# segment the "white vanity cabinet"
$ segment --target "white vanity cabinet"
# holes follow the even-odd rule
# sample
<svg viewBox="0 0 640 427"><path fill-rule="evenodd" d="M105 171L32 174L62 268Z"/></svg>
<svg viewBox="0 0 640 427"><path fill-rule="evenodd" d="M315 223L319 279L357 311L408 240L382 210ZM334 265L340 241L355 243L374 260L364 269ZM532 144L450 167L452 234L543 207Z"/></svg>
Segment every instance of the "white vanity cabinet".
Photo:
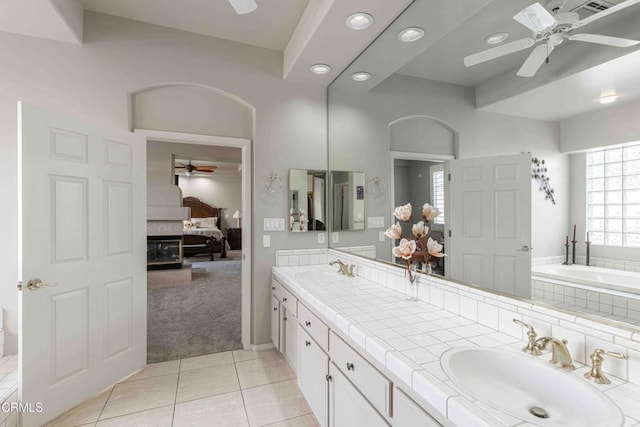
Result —
<svg viewBox="0 0 640 427"><path fill-rule="evenodd" d="M390 425L386 421L357 389L350 382L333 363L330 363L329 372L330 377L329 386L329 427L352 427L356 426L371 427L385 427Z"/></svg>
<svg viewBox="0 0 640 427"><path fill-rule="evenodd" d="M275 348L279 350L281 348L280 337L281 333L280 332L281 323L280 320L281 316L280 309L280 302L276 296L272 296L271 321L271 338Z"/></svg>
<svg viewBox="0 0 640 427"><path fill-rule="evenodd" d="M393 423L398 426L405 427L437 427L441 425L436 421L425 411L420 407L410 398L406 394L396 387L393 393Z"/></svg>
<svg viewBox="0 0 640 427"><path fill-rule="evenodd" d="M307 333L302 325L298 325L298 368L297 379L298 385L319 423L321 427L326 427L328 423L328 391L329 357L312 337Z"/></svg>
<svg viewBox="0 0 640 427"><path fill-rule="evenodd" d="M280 350L284 355L293 371L297 373L297 320L293 312L288 309L285 305L281 305L281 310L283 314L282 319L284 325L281 329L284 334L284 340L281 336L281 344L283 341L284 346L281 346Z"/></svg>
<svg viewBox="0 0 640 427"><path fill-rule="evenodd" d="M272 296L271 319L271 337L274 345L285 357L293 371L297 372L297 299L287 290L280 284L276 280L272 280Z"/></svg>

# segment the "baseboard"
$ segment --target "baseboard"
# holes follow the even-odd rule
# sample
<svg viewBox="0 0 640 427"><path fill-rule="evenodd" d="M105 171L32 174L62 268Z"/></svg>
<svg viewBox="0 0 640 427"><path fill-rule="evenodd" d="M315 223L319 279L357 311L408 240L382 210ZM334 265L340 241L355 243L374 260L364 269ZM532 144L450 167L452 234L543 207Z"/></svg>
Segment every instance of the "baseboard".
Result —
<svg viewBox="0 0 640 427"><path fill-rule="evenodd" d="M251 345L251 350L254 351L268 350L269 349L275 348L275 345L272 343L266 343L268 344L255 345Z"/></svg>

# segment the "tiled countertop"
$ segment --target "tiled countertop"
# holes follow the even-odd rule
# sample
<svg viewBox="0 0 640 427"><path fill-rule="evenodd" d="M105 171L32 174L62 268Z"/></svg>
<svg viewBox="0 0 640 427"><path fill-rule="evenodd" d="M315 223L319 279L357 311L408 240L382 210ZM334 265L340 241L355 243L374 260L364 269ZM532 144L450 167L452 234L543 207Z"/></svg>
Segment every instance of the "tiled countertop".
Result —
<svg viewBox="0 0 640 427"><path fill-rule="evenodd" d="M520 351L525 343L523 339L498 331L423 301L407 301L404 294L359 277L349 278L338 275L333 268L323 265L290 267L273 267L274 277L291 290L303 304L330 322L329 327L340 332L365 356L383 366L400 381L393 384L405 390L411 390L438 411L439 418L446 419L459 426L532 426L529 422L498 411L484 404L462 390L450 380L441 367L440 356L450 348L478 346L496 348L503 348L507 351ZM603 392L615 402L625 415L625 426L640 426L640 386L610 377L613 383L606 386L592 384L581 375L589 368L576 363L577 369L573 373L583 379L586 387L595 387ZM307 272L307 277L313 277L315 272L334 272L335 282L330 274L315 274L326 281L301 280L295 276ZM548 354L539 357L548 359Z"/></svg>

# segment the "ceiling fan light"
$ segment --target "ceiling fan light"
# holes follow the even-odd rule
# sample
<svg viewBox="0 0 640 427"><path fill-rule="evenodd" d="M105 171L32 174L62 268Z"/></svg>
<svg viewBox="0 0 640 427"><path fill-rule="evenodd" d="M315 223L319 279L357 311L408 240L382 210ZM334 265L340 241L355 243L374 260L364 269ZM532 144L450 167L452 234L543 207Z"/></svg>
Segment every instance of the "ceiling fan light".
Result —
<svg viewBox="0 0 640 427"><path fill-rule="evenodd" d="M509 35L508 33L504 32L499 32L491 34L485 38L485 42L488 44L493 45L501 43L507 39Z"/></svg>
<svg viewBox="0 0 640 427"><path fill-rule="evenodd" d="M332 70L331 66L325 64L317 63L319 64L315 64L310 67L311 72L318 75L322 75L330 73Z"/></svg>
<svg viewBox="0 0 640 427"><path fill-rule="evenodd" d="M257 9L257 5L255 0L229 0L230 4L234 8L235 12L239 15L247 14Z"/></svg>
<svg viewBox="0 0 640 427"><path fill-rule="evenodd" d="M615 94L612 94L612 95L601 96L598 100L600 104L609 104L614 102L618 99L619 95Z"/></svg>
<svg viewBox="0 0 640 427"><path fill-rule="evenodd" d="M400 41L408 43L416 41L420 39L424 36L424 29L417 27L409 27L399 32L397 37Z"/></svg>
<svg viewBox="0 0 640 427"><path fill-rule="evenodd" d="M354 13L348 16L345 21L345 25L349 28L355 30L363 30L369 28L374 22L374 18L370 14L362 12L357 12L359 13Z"/></svg>
<svg viewBox="0 0 640 427"><path fill-rule="evenodd" d="M186 175L184 176L190 177L194 174L191 171L187 170L186 170L184 174Z"/></svg>

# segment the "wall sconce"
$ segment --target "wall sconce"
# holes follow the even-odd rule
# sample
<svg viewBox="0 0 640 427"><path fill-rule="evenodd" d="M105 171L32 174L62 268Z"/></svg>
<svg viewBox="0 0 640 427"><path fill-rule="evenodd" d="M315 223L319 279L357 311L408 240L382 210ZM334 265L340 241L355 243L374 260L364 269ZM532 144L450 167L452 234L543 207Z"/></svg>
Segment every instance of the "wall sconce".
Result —
<svg viewBox="0 0 640 427"><path fill-rule="evenodd" d="M384 181L379 177L377 176L373 176L375 177L372 177L369 184L371 193L374 195L380 195L384 194L386 186Z"/></svg>
<svg viewBox="0 0 640 427"><path fill-rule="evenodd" d="M539 190L545 192L545 200L549 200L555 205L556 203L554 197L554 190L550 187L547 167L545 165L545 161L534 157L532 159L532 179L538 183Z"/></svg>
<svg viewBox="0 0 640 427"><path fill-rule="evenodd" d="M233 213L232 218L236 219L236 228L240 228L241 226L241 221L242 215L240 211L238 210Z"/></svg>
<svg viewBox="0 0 640 427"><path fill-rule="evenodd" d="M279 174L275 172L271 172L266 178L265 176L264 184L265 188L270 192L275 193L281 191L283 187L283 179L279 175Z"/></svg>

